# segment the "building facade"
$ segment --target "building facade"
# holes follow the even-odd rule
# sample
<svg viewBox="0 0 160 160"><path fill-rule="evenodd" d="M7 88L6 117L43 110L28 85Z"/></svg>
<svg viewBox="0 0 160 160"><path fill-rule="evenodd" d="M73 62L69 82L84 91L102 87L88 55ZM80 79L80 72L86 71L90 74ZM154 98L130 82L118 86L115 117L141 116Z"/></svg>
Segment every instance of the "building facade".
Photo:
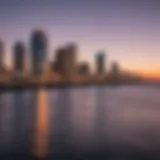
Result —
<svg viewBox="0 0 160 160"><path fill-rule="evenodd" d="M31 38L31 57L32 71L34 75L40 75L44 73L45 63L47 55L47 40L46 36L44 32L40 30L37 30L33 32Z"/></svg>
<svg viewBox="0 0 160 160"><path fill-rule="evenodd" d="M89 76L90 74L90 68L88 63L86 62L84 62L78 65L78 74L81 76Z"/></svg>
<svg viewBox="0 0 160 160"><path fill-rule="evenodd" d="M75 76L76 72L76 63L77 47L73 44L68 45L63 47L59 47L61 48L57 49L56 53L56 57L55 66L56 70L64 77L68 79L72 79Z"/></svg>
<svg viewBox="0 0 160 160"><path fill-rule="evenodd" d="M115 62L112 62L111 68L111 72L110 70L112 76L116 78L118 78L118 77L120 73L120 67L118 63L119 62L113 61Z"/></svg>
<svg viewBox="0 0 160 160"><path fill-rule="evenodd" d="M105 52L103 51L101 51L97 53L96 58L96 71L98 75L103 75L105 72Z"/></svg>
<svg viewBox="0 0 160 160"><path fill-rule="evenodd" d="M21 42L17 42L14 47L13 50L14 54L13 55L13 66L15 67L13 67L15 71L20 72L24 71L25 67L25 51L26 53L25 49L25 45Z"/></svg>

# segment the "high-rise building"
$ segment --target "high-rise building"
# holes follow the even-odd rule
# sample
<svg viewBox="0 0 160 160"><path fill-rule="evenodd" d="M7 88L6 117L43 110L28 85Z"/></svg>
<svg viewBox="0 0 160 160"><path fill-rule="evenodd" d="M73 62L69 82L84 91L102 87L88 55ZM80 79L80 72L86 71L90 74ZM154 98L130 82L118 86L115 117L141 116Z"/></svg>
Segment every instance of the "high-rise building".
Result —
<svg viewBox="0 0 160 160"><path fill-rule="evenodd" d="M78 65L78 74L82 76L89 76L90 74L90 68L88 63L86 62L84 62Z"/></svg>
<svg viewBox="0 0 160 160"><path fill-rule="evenodd" d="M118 77L120 72L120 68L118 62L114 61L113 63L112 61L111 70L112 71L110 71L113 77Z"/></svg>
<svg viewBox="0 0 160 160"><path fill-rule="evenodd" d="M56 50L56 60L54 64L54 66L55 70L61 74L61 75L65 75L66 71L65 63L66 61L66 49L63 47L59 48Z"/></svg>
<svg viewBox="0 0 160 160"><path fill-rule="evenodd" d="M69 77L74 77L76 73L76 68L77 58L76 60L77 54L77 48L76 44L72 43L71 43L67 45L66 48L67 55L66 60L67 73Z"/></svg>
<svg viewBox="0 0 160 160"><path fill-rule="evenodd" d="M21 42L17 42L14 47L14 52L13 50L14 54L13 59L14 60L13 64L14 62L13 67L14 65L14 70L17 71L22 72L24 70L25 66L25 45Z"/></svg>
<svg viewBox="0 0 160 160"><path fill-rule="evenodd" d="M46 35L43 31L39 30L35 30L32 34L31 39L31 55L32 63L31 61L32 65L32 70L35 75L40 75L44 72L45 62L47 54L47 39Z"/></svg>
<svg viewBox="0 0 160 160"><path fill-rule="evenodd" d="M96 71L98 75L103 75L105 72L105 52L103 51L101 51L97 53L96 58Z"/></svg>
<svg viewBox="0 0 160 160"><path fill-rule="evenodd" d="M56 58L55 67L58 72L63 76L69 79L73 78L75 74L76 70L76 61L77 47L73 44L71 44L64 47L60 47L62 48L57 49L56 54Z"/></svg>
<svg viewBox="0 0 160 160"><path fill-rule="evenodd" d="M0 71L2 71L4 67L4 44L1 40L0 42Z"/></svg>

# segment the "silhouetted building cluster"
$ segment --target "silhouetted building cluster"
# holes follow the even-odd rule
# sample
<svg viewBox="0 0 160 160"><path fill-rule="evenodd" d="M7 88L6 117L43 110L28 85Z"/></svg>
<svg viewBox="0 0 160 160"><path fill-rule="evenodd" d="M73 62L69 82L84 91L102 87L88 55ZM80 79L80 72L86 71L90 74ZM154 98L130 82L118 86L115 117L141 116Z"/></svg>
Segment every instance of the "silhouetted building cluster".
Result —
<svg viewBox="0 0 160 160"><path fill-rule="evenodd" d="M122 76L120 68L117 62L112 63L110 71L106 71L106 56L105 51L99 51L95 56L95 65L96 69L94 73L91 74L91 68L88 62L84 62L78 63L77 54L78 56L78 46L74 43L69 43L56 49L55 53L55 57L52 62L48 63L47 59L48 51L48 42L47 37L45 32L41 30L35 30L31 35L30 42L30 46L28 47L22 42L17 42L13 47L13 52L12 57L13 63L13 67L10 71L11 75L17 75L26 74L26 82L28 77L32 81L38 82L43 79L46 80L46 79L53 82L57 81L62 82L100 82L104 82L116 80L125 78L119 78ZM4 61L4 43L0 40L0 71L5 68ZM26 64L30 64L30 72L26 72ZM28 60L26 57L30 58L29 62L26 61ZM27 55L28 51L29 49L29 54ZM22 79L22 76L18 77Z"/></svg>

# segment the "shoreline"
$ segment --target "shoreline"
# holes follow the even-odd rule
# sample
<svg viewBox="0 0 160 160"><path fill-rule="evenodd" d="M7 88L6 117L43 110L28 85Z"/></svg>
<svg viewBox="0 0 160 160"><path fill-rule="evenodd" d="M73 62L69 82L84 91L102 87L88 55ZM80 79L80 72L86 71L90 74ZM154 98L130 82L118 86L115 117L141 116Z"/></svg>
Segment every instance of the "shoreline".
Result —
<svg viewBox="0 0 160 160"><path fill-rule="evenodd" d="M160 83L160 82L129 82L124 83L120 82L116 83L111 83L107 82L109 83L52 83L36 84L32 83L34 84L0 84L0 92L7 91L24 90L31 89L32 91L32 89L36 90L41 88L50 89L56 88L60 89L67 88L78 88L91 87L108 86L122 86L131 85L129 86L138 85L158 85L159 87Z"/></svg>

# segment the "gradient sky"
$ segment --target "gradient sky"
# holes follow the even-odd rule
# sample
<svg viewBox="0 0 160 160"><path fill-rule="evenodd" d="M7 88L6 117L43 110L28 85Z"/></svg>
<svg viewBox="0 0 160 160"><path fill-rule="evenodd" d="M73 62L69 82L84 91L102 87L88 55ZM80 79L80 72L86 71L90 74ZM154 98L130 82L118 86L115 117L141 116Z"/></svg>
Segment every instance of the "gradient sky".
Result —
<svg viewBox="0 0 160 160"><path fill-rule="evenodd" d="M7 64L11 64L11 49L14 43L19 40L23 41L28 45L30 34L33 29L37 28L43 28L47 33L49 41L49 54L48 59L53 59L53 53L57 46L65 44L67 42L76 42L79 47L79 53L78 57L80 61L84 60L90 62L94 67L94 56L97 51L102 49L106 51L108 57L108 61L117 60L123 68L139 72L153 76L160 76L160 0L90 0L0 0L0 38L6 43L6 60Z"/></svg>

